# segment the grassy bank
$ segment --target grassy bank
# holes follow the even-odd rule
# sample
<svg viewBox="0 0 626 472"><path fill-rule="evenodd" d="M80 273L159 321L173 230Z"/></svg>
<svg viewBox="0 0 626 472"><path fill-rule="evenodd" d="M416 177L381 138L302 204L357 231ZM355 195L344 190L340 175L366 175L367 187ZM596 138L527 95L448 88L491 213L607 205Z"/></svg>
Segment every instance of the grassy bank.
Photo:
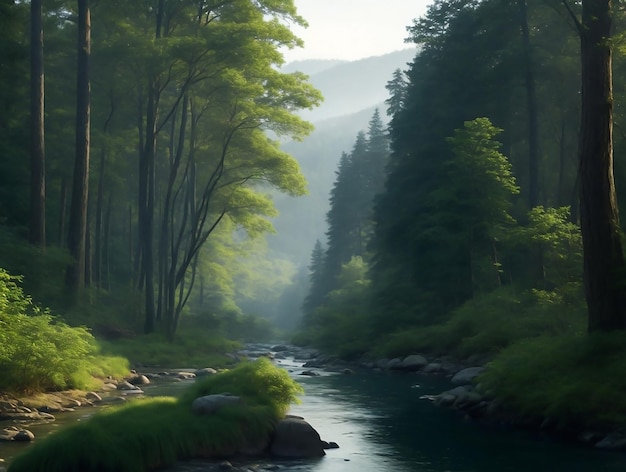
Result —
<svg viewBox="0 0 626 472"><path fill-rule="evenodd" d="M11 463L8 472L100 472L105 471L128 472L148 471L171 464L180 459L195 457L218 457L234 453L243 446L264 439L273 428L274 422L285 414L290 404L296 401L301 388L286 372L264 359L255 362L243 364L230 371L199 380L179 398L156 398L145 400L136 400L122 406L103 410L84 423L80 423L58 432L36 443ZM190 404L198 396L224 392L241 396L244 404L233 407L224 407L215 414L207 416L192 415Z"/></svg>
<svg viewBox="0 0 626 472"><path fill-rule="evenodd" d="M611 431L626 426L626 403L620 395L626 390L626 380L622 374L626 368L626 333L598 333L590 336L574 335L555 337L546 336L520 341L503 350L490 364L479 380L482 390L516 413L518 419L531 424L548 422L551 429L566 433L586 430L597 431Z"/></svg>

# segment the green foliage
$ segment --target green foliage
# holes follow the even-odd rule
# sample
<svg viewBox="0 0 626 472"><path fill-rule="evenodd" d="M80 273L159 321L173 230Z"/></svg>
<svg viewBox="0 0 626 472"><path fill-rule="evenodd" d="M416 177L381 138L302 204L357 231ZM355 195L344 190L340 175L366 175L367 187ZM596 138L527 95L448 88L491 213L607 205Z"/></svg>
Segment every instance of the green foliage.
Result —
<svg viewBox="0 0 626 472"><path fill-rule="evenodd" d="M200 380L186 391L181 398L157 398L133 401L119 407L112 407L99 412L87 421L75 424L36 443L23 454L15 458L8 469L12 472L94 472L101 471L138 472L152 470L169 465L178 460L196 457L220 457L234 453L246 443L253 443L267 436L273 428L274 422L283 415L302 389L284 370L272 365L267 359L243 364L231 371ZM227 392L244 396L242 405L226 407L211 415L194 415L189 405L197 396Z"/></svg>
<svg viewBox="0 0 626 472"><path fill-rule="evenodd" d="M623 332L594 334L588 337L582 334L555 337L549 336L523 340L505 349L489 366L479 379L483 391L498 398L504 406L521 415L521 419L530 423L539 423L548 417L557 428L565 430L571 428L575 430L592 429L610 430L626 423L626 404L615 395L626 388L626 379L620 373L626 369L626 336Z"/></svg>
<svg viewBox="0 0 626 472"><path fill-rule="evenodd" d="M518 341L544 335L558 335L583 332L585 324L585 308L580 285L569 290L575 290L577 296L567 293L532 290L519 293L515 287L505 287L472 299L453 311L445 323L395 332L386 337L376 350L378 354L392 357L405 355L415 352L429 352L439 354L450 354L464 359L474 354L496 354L508 346Z"/></svg>
<svg viewBox="0 0 626 472"><path fill-rule="evenodd" d="M541 268L542 286L556 287L561 285L580 281L582 277L583 256L581 231L579 226L571 222L570 207L550 208L539 206L530 210L528 214L528 223L524 226L518 226L510 229L504 237L506 244L516 249L526 249L527 253L534 251L541 256Z"/></svg>
<svg viewBox="0 0 626 472"><path fill-rule="evenodd" d="M33 392L53 389L74 388L88 388L94 385L93 375L102 376L127 373L128 369L127 362L118 358L105 358L98 355L99 347L90 332L85 327L71 327L49 313L36 306L29 297L25 296L17 283L20 279L0 269L0 390L19 392Z"/></svg>
<svg viewBox="0 0 626 472"><path fill-rule="evenodd" d="M370 282L366 276L368 267L361 257L355 256L348 263L343 265L342 270L338 277L338 288L329 293L324 304L311 313L304 328L304 332L297 335L295 341L301 345L305 340L320 348L345 358L352 358L367 351L370 347L370 342L372 338L372 329L369 317L369 290Z"/></svg>
<svg viewBox="0 0 626 472"><path fill-rule="evenodd" d="M187 329L183 328L174 342L168 341L163 333L154 333L128 338L123 338L113 341L101 341L102 351L107 354L119 356L129 359L134 363L146 366L159 367L178 367L183 366L200 368L209 366L214 367L223 367L231 364L232 360L225 356L224 353L233 351L240 347L239 343L226 338L209 330Z"/></svg>
<svg viewBox="0 0 626 472"><path fill-rule="evenodd" d="M290 405L298 401L298 395L303 393L302 387L290 377L286 370L276 367L267 358L261 358L256 361L242 363L233 370L199 380L185 392L181 399L183 403L188 403L201 396L226 392L244 397L247 405L269 407L276 417L284 416Z"/></svg>
<svg viewBox="0 0 626 472"><path fill-rule="evenodd" d="M0 266L10 273L22 275L23 288L37 300L45 302L47 306L60 307L63 303L63 279L58 275L64 273L65 268L71 259L66 250L55 247L48 248L44 251L28 243L16 229L0 225Z"/></svg>

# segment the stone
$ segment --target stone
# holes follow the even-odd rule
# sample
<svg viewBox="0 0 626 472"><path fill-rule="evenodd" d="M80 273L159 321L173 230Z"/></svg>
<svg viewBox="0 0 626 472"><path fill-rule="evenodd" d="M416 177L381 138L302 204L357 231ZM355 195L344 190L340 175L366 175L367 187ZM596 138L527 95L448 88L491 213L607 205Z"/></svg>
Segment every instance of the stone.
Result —
<svg viewBox="0 0 626 472"><path fill-rule="evenodd" d="M595 444L595 447L599 449L614 450L621 450L626 449L626 438L624 435L617 433L613 433L608 435L603 439Z"/></svg>
<svg viewBox="0 0 626 472"><path fill-rule="evenodd" d="M401 359L397 358L392 358L387 364L387 368L393 370L398 370L403 368L403 362Z"/></svg>
<svg viewBox="0 0 626 472"><path fill-rule="evenodd" d="M462 370L458 372L452 377L451 382L456 385L471 385L476 377L482 373L486 369L483 367L469 367Z"/></svg>
<svg viewBox="0 0 626 472"><path fill-rule="evenodd" d="M302 374L299 375L315 377L320 375L319 373L311 370L306 370L300 373Z"/></svg>
<svg viewBox="0 0 626 472"><path fill-rule="evenodd" d="M146 385L151 383L149 378L147 376L138 374L131 377L127 380L130 384L137 386L138 385Z"/></svg>
<svg viewBox="0 0 626 472"><path fill-rule="evenodd" d="M416 371L421 369L427 365L428 363L427 359L423 356L418 354L414 354L408 356L404 358L401 365L401 369L407 371Z"/></svg>
<svg viewBox="0 0 626 472"><path fill-rule="evenodd" d="M241 398L237 396L226 394L214 394L196 398L193 402L191 406L193 413L200 415L211 414L217 411L224 406L230 406L239 404L241 402Z"/></svg>
<svg viewBox="0 0 626 472"><path fill-rule="evenodd" d="M193 379L196 378L196 374L195 373L182 371L183 372L180 372L176 373L177 378L183 380Z"/></svg>
<svg viewBox="0 0 626 472"><path fill-rule="evenodd" d="M439 363L428 363L427 365L423 367L422 372L427 373L436 373L441 372L443 366Z"/></svg>
<svg viewBox="0 0 626 472"><path fill-rule="evenodd" d="M29 430L24 429L17 432L14 437L13 440L19 442L29 442L34 440L35 438L34 434Z"/></svg>
<svg viewBox="0 0 626 472"><path fill-rule="evenodd" d="M194 373L196 377L200 377L205 376L214 375L218 373L216 369L208 367L206 368L199 369L194 372Z"/></svg>
<svg viewBox="0 0 626 472"><path fill-rule="evenodd" d="M279 352L288 351L290 348L286 345L280 344L271 347L271 351L275 352Z"/></svg>
<svg viewBox="0 0 626 472"><path fill-rule="evenodd" d="M102 400L102 398L98 393L94 392L89 392L86 394L86 398L91 401L94 402L101 402Z"/></svg>
<svg viewBox="0 0 626 472"><path fill-rule="evenodd" d="M307 422L301 418L288 416L278 422L276 426L272 443L270 448L270 452L273 456L280 457L298 458L321 457L325 455L323 444L318 432Z"/></svg>
<svg viewBox="0 0 626 472"><path fill-rule="evenodd" d="M139 387L136 386L127 381L122 381L117 385L117 389L120 390L132 391L133 390L139 390Z"/></svg>

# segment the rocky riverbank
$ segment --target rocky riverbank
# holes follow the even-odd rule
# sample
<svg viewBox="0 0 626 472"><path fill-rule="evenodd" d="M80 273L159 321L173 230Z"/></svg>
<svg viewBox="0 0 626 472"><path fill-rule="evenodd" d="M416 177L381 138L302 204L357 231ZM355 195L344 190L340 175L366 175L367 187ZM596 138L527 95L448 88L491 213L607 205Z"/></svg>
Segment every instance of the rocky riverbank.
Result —
<svg viewBox="0 0 626 472"><path fill-rule="evenodd" d="M0 440L11 441L32 441L34 437L33 433L27 429L29 424L55 421L56 416L81 408L123 402L128 398L143 394L145 386L155 382L193 382L197 377L212 376L219 372L215 369L207 367L202 369L152 372L148 371L136 372L130 377L106 382L99 392L62 392L19 398L3 395L0 405L0 417L5 426L0 435ZM272 430L264 439L253 444L245 444L241 450L226 452L217 456L250 457L301 458L324 456L324 450L339 447L336 443L323 441L317 432L304 418L288 416L277 422ZM192 412L197 415L212 415L225 406L238 408L238 404L245 408L246 400L225 392L221 394L211 394L196 398L190 405ZM263 471L280 469L271 465L253 467L248 459L243 466L223 461L202 461L204 471L216 466L220 470L256 470ZM243 351L237 355L242 359L253 359L259 357L272 357L256 352ZM194 462L181 463L175 470L194 470ZM0 471L4 472L2 463L0 459Z"/></svg>
<svg viewBox="0 0 626 472"><path fill-rule="evenodd" d="M326 355L315 349L299 348L287 345L272 346L266 354L278 360L291 357L302 363L302 371L298 374L312 376L319 375L319 371L350 373L359 368L365 368L380 372L412 374L416 373L443 376L449 380L453 387L436 395L423 396L424 400L432 401L435 406L457 410L468 419L540 432L549 435L600 449L626 451L626 430L589 430L565 428L549 417L537 418L516 411L484 390L479 381L479 376L488 366L489 359L477 357L462 362L446 357L435 358L420 354L415 354L400 358L371 360L367 358L357 362L347 362L332 356Z"/></svg>

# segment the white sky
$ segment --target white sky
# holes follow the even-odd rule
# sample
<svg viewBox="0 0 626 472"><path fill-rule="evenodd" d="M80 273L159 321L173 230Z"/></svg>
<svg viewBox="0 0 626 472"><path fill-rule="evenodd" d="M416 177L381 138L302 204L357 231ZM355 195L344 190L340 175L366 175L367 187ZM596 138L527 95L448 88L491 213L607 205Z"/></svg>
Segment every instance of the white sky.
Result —
<svg viewBox="0 0 626 472"><path fill-rule="evenodd" d="M286 62L308 59L333 59L356 60L364 57L375 56L410 47L404 40L408 35L405 27L412 25L413 19L423 15L432 0L295 0L295 4L300 15L306 19L309 24L308 29L292 26L293 31L305 41L305 47L284 51Z"/></svg>

